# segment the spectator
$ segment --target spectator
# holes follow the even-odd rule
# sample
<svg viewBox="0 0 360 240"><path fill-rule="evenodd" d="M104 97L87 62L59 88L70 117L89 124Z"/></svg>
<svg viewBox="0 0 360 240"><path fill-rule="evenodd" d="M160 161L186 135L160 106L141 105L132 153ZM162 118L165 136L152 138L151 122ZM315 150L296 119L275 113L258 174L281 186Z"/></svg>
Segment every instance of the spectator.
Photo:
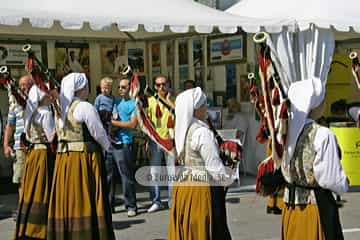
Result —
<svg viewBox="0 0 360 240"><path fill-rule="evenodd" d="M13 175L12 182L19 185L19 194L21 187L21 181L23 173L25 154L24 150L25 150L24 146L21 142L21 136L24 132L24 121L23 114L24 116L24 111L23 107L19 105L11 95L9 103L9 107L7 123L4 133L3 145L4 155L7 159L11 156L15 155L15 160L13 164ZM19 86L21 90L27 94L30 90L33 84L31 79L27 74L19 79ZM10 146L10 142L11 136L15 132L13 136L15 141L13 146Z"/></svg>
<svg viewBox="0 0 360 240"><path fill-rule="evenodd" d="M133 158L132 150L133 144L133 135L132 131L137 127L137 122L135 105L135 101L129 97L130 87L130 80L127 78L123 78L119 80L119 92L120 98L115 100L113 115L112 125L115 129L116 135L118 141L112 144L112 148L113 160L121 177L125 201L125 205L128 217L136 216L137 212L135 181L135 161ZM109 187L113 184L113 177L111 171L113 164L107 163L107 174L108 172L107 181ZM114 195L113 191L109 191L109 200L113 206Z"/></svg>
<svg viewBox="0 0 360 240"><path fill-rule="evenodd" d="M173 117L170 111L154 97L150 97L148 100L148 104L147 113L151 122L152 122L155 127L156 132L163 138L167 138L171 137L171 133L168 127L168 119ZM151 173L154 174L158 171L158 167L161 166L162 159L164 158L166 162L166 166L168 167L168 174L172 174L174 172L175 160L175 156L167 152L158 146L156 142L150 140L149 144L151 156L150 163L151 169ZM168 101L170 105L174 104L169 97L169 83L165 75L158 75L154 77L155 89L159 97L161 97L164 101ZM154 212L162 208L162 205L160 195L160 187L156 185L150 188L150 196L152 204L148 210L149 213ZM168 187L168 206L170 207L171 202L171 198L172 188L171 182L169 182Z"/></svg>

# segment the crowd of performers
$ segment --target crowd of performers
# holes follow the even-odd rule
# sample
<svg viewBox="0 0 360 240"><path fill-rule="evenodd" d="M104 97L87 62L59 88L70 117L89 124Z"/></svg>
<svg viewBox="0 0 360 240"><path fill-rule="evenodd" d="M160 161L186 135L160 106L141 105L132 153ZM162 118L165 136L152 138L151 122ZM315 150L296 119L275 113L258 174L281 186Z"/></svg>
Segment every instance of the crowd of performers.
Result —
<svg viewBox="0 0 360 240"><path fill-rule="evenodd" d="M15 112L15 116L8 119L9 123L16 124L16 117L23 117L23 129L25 137L15 136L17 165L24 161L23 170L17 168L14 174L14 182L20 183L18 212L14 239L115 239L111 217L114 200L112 166L115 165L121 176L126 207L129 217L137 215L136 195L133 160L131 154L133 131L139 123L145 125L147 120L140 118L138 110L139 103L132 98L132 80L126 77L119 80L119 99L114 101L110 93L111 79L104 79L101 83L102 94L97 97L94 106L87 101L89 94L89 83L84 73L70 73L61 80L60 91L44 91L27 76L21 77L18 84L27 97L25 106L11 102L9 116ZM281 163L282 186L284 190L284 205L282 209L282 239L343 239L337 206L331 192L342 194L348 190L349 182L341 166L341 156L335 135L327 128L315 123L324 112L325 88L320 79L315 79L295 82L291 85L288 94L292 112L286 148L287 157ZM160 75L154 78L154 86L158 95L149 99L146 113L158 136L150 136L151 167L161 165L160 159L164 157L171 173L175 164L196 168L196 174L201 172L215 176L231 176L225 169L227 165L218 149L232 144L220 142L217 135L207 121L207 97L199 87L188 89L177 96L175 102L166 97L168 84L166 76ZM232 239L227 223L225 202L226 188L205 182L193 182L190 170L182 181L169 184L169 202L170 214L168 239ZM154 186L151 191L151 205L147 212L155 211L162 207L159 186ZM5 130L4 145L5 156L9 156L13 150L9 145L11 126ZM167 138L174 139L173 156L164 146ZM359 121L359 108L351 108L349 112ZM262 176L261 183L266 185L266 176ZM164 107L163 101L172 106Z"/></svg>
<svg viewBox="0 0 360 240"><path fill-rule="evenodd" d="M19 79L19 88L26 97L26 103L22 105L10 94L8 127L5 132L4 149L6 157L14 152L9 142L14 122L17 127L23 125L15 135L17 164L23 165L14 176L14 182L19 183L19 204L14 239L114 239L111 216L114 205L113 166L120 172L126 208L130 217L137 215L134 163L131 152L133 137L132 131L138 125L136 106L137 102L130 96L132 83L127 76L119 80L119 99L114 100L110 92L112 81L106 78L101 81L101 92L93 105L87 101L89 94L89 83L84 73L70 73L61 80L60 91L56 90L43 91L33 80L30 74ZM164 139L173 138L175 125L177 134L171 148L179 147L182 158L176 162L190 166L202 166L204 174L206 170L215 176L225 172L225 166L219 155L219 147L214 134L206 124L207 100L206 96L199 87L188 90L178 96L177 101L183 103L174 109L180 117L176 118L176 123L171 109L164 107L154 96L147 100L146 114L160 138L150 138L149 148L151 155L150 164L155 170L160 164L163 156L171 174L174 168L177 155L159 146ZM226 222L225 199L225 190L224 186L212 187L208 184L204 186L183 186L169 183L169 197L168 206L171 210L169 233L169 239L186 239L194 236L198 239L232 239ZM165 76L161 75L154 78L157 96L170 103L166 98L168 83ZM147 212L153 212L163 207L160 198L160 187L155 185L151 189L151 205ZM189 228L189 223L198 221L197 225L202 228ZM185 135L191 126L191 134ZM193 208L195 202L200 208ZM184 217L184 210L188 216Z"/></svg>

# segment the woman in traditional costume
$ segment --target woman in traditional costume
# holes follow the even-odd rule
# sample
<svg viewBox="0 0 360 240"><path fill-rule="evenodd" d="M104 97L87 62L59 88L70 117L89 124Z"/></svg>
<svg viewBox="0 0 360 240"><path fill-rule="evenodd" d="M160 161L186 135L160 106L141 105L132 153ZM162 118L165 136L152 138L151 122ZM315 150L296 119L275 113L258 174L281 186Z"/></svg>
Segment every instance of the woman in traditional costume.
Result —
<svg viewBox="0 0 360 240"><path fill-rule="evenodd" d="M170 211L170 221L168 235L168 239L173 240L180 240L195 239L199 240L224 239L231 239L230 233L226 221L225 196L224 186L212 187L208 181L200 181L194 180L194 176L206 176L209 174L215 179L219 176L228 176L224 166L219 156L219 149L214 135L206 123L207 113L207 99L205 95L198 86L197 88L186 90L177 97L176 102L182 104L177 104L175 110L176 119L175 130L175 143L178 156L178 162L186 169L183 173L182 178L183 181L174 185L172 199L173 197L173 204Z"/></svg>
<svg viewBox="0 0 360 240"><path fill-rule="evenodd" d="M103 127L98 114L95 108L90 103L86 102L89 94L88 81L85 74L81 73L71 73L62 79L60 96L61 112L61 118L56 124L59 141L54 170L54 174L52 188L49 205L48 228L48 239L109 240L114 239L110 209L106 196L104 176L104 163L102 157L102 149L109 150L110 144L106 132Z"/></svg>
<svg viewBox="0 0 360 240"><path fill-rule="evenodd" d="M331 239L338 240L343 238L342 230L339 217L338 207L332 193L341 194L347 191L349 183L340 163L341 155L336 137L331 130L316 123L316 120L322 116L325 106L325 88L320 79L314 77L313 79L294 82L290 87L288 93L291 104L291 113L289 121L289 133L286 148L286 156L282 164L282 172L287 183L285 188L284 197L285 206L282 210L282 239L296 240L297 239L317 240L324 239L328 240Z"/></svg>
<svg viewBox="0 0 360 240"><path fill-rule="evenodd" d="M29 92L25 112L25 133L28 144L26 152L24 170L24 175L22 179L22 186L19 199L19 206L16 224L15 239L46 239L47 227L48 206L52 177L53 164L55 153L51 153L50 144L54 138L55 130L55 125L53 115L49 107L52 101L51 97L40 90L37 86L33 85Z"/></svg>

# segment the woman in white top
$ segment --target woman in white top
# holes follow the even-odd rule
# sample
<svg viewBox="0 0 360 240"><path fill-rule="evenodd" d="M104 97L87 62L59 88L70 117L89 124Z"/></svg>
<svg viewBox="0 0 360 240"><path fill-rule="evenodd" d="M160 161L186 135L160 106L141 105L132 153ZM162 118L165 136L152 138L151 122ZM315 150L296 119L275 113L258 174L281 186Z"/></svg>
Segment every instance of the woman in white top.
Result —
<svg viewBox="0 0 360 240"><path fill-rule="evenodd" d="M182 104L177 104L175 110L176 119L175 128L175 142L179 164L186 168L182 176L182 181L174 185L172 197L173 201L170 212L170 219L168 235L168 239L178 240L195 239L199 240L218 239L231 239L230 233L226 222L225 199L224 186L210 187L211 182L195 176L210 176L217 180L219 176L228 176L225 168L219 156L219 149L213 133L205 122L207 117L207 99L205 95L198 86L197 88L186 90L177 97L176 102Z"/></svg>
<svg viewBox="0 0 360 240"><path fill-rule="evenodd" d="M335 136L331 130L316 123L316 122L323 114L325 107L325 89L320 79L314 77L313 79L294 82L290 87L288 93L289 99L291 103L291 112L289 122L289 130L286 148L286 156L282 163L282 172L287 183L284 192L284 201L286 205L282 211L282 239L296 240L301 239L313 240L322 239L343 239L342 231L338 211L338 207L332 193L341 194L348 190L348 180L341 166L340 159L340 150Z"/></svg>
<svg viewBox="0 0 360 240"><path fill-rule="evenodd" d="M33 85L29 92L25 113L25 133L28 143L25 160L24 171L24 175L22 179L22 186L19 199L19 206L16 225L15 239L46 239L46 233L48 204L52 177L53 163L55 154L50 151L50 144L53 140L55 132L55 125L53 115L49 107L52 101L52 97L41 91L37 86Z"/></svg>
<svg viewBox="0 0 360 240"><path fill-rule="evenodd" d="M103 127L98 114L94 106L86 101L89 94L88 81L84 73L71 73L62 79L61 86L60 100L61 108L61 117L56 125L59 140L55 164L52 188L49 205L48 228L48 239L87 239L108 240L114 239L111 217L110 208L106 199L106 193L104 177L104 163L101 155L102 149L109 150L110 144L107 135Z"/></svg>

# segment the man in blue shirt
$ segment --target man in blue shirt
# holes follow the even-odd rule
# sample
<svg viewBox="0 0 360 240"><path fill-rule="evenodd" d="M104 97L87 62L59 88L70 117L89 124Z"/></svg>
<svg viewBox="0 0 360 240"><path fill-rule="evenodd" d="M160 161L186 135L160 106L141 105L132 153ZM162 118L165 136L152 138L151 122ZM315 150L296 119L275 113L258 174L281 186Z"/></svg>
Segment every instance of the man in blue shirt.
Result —
<svg viewBox="0 0 360 240"><path fill-rule="evenodd" d="M114 105L112 125L116 130L117 142L112 145L113 158L117 169L121 176L126 208L128 212L128 217L136 216L137 212L135 182L135 162L132 158L133 129L137 128L137 121L135 105L135 101L129 97L130 85L130 80L126 78L119 79L119 92L120 98L116 99ZM110 188L109 195L109 200L112 207L113 205L114 193L111 188L112 184L112 163L107 162L108 184Z"/></svg>

